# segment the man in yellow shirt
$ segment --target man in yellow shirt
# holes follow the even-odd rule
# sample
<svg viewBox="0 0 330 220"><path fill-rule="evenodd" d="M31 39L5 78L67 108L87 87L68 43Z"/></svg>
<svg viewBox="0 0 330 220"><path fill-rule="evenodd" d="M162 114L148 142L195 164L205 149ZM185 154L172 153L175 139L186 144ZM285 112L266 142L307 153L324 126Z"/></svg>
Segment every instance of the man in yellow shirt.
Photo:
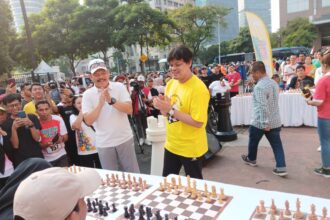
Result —
<svg viewBox="0 0 330 220"><path fill-rule="evenodd" d="M192 58L192 52L185 46L181 45L171 50L169 54L168 59L173 77L167 84L165 92L165 97L161 95L154 99L154 106L160 110L163 115L167 116L166 128L167 134L165 146L164 160L163 177L172 174L178 174L183 165L186 175L196 178L202 179L202 164L201 157L208 151L207 138L205 127L207 122L207 114L208 104L210 97L208 90L203 82L191 72Z"/></svg>
<svg viewBox="0 0 330 220"><path fill-rule="evenodd" d="M33 100L26 104L23 109L26 113L27 114L33 114L37 116L38 116L36 110L35 103L42 100L46 100L50 103L53 113L58 113L58 111L57 107L55 103L45 91L41 84L37 83L33 83L31 86L31 92L33 99Z"/></svg>

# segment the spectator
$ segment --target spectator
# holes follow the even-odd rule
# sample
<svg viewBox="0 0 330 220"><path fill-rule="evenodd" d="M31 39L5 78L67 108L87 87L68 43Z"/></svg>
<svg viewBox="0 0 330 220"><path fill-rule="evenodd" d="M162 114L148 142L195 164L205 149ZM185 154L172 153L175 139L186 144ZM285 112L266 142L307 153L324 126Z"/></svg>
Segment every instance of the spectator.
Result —
<svg viewBox="0 0 330 220"><path fill-rule="evenodd" d="M296 60L296 55L291 55L290 58L290 63L287 65L285 65L284 72L283 82L285 83L286 87L289 85L290 85L291 80L295 75L296 77L296 69L297 65Z"/></svg>
<svg viewBox="0 0 330 220"><path fill-rule="evenodd" d="M305 61L304 68L305 66L305 75L309 76L313 78L314 78L316 68L315 67L312 63L312 59L311 56L306 56Z"/></svg>
<svg viewBox="0 0 330 220"><path fill-rule="evenodd" d="M154 80L151 78L149 78L147 84L147 88L149 89L151 97L151 99L149 95L147 103L150 109L150 114L156 118L158 117L159 113L160 113L158 109L154 108L153 103L153 99L156 97L158 97L159 93L157 89L155 88L154 87ZM152 143L147 143L150 144Z"/></svg>
<svg viewBox="0 0 330 220"><path fill-rule="evenodd" d="M101 183L101 178L97 171L90 169L86 169L76 174L70 173L65 169L53 167L32 174L20 183L15 194L14 201L14 220L19 220L46 219L53 220L57 219L76 220L81 220L86 219L87 212L87 208L84 197L89 195L98 188Z"/></svg>
<svg viewBox="0 0 330 220"><path fill-rule="evenodd" d="M42 149L43 154L46 160L54 166L63 167L68 166L68 159L66 154L64 142L66 142L68 138L67 130L64 123L63 119L59 116L51 114L51 110L50 105L45 99L44 101L40 101L36 103L37 112L39 116L41 127L40 133L41 139L40 145Z"/></svg>
<svg viewBox="0 0 330 220"><path fill-rule="evenodd" d="M202 171L202 157L207 151L207 139L205 127L207 122L207 115L209 99L210 95L206 87L200 79L191 72L191 68L193 56L192 52L186 46L178 46L169 52L168 61L171 67L173 75L173 79L168 82L164 96L160 96L154 100L155 107L159 109L164 116L167 116L166 129L167 134L165 146L164 158L163 177L172 174L179 174L181 167L183 166L186 174L193 178L203 178Z"/></svg>
<svg viewBox="0 0 330 220"><path fill-rule="evenodd" d="M215 65L213 70L214 72L210 75L210 79L209 83L213 83L211 82L219 80L225 75L222 74L221 69L221 65Z"/></svg>
<svg viewBox="0 0 330 220"><path fill-rule="evenodd" d="M50 103L53 113L55 113L55 115L58 111L57 107L55 103L50 97L48 94L48 91L45 91L41 84L37 83L33 83L31 86L31 91L33 99L33 100L26 104L23 109L27 114L32 114L37 115L35 105L38 101L45 100L45 99Z"/></svg>
<svg viewBox="0 0 330 220"><path fill-rule="evenodd" d="M217 93L221 93L222 95L226 92L230 91L231 88L228 82L223 78L224 79L218 80L220 81L215 81L210 84L209 89L211 96L212 97L216 97Z"/></svg>
<svg viewBox="0 0 330 220"><path fill-rule="evenodd" d="M284 87L283 82L281 82L280 76L278 74L274 74L272 77L272 78L278 85L280 89L280 90L284 90Z"/></svg>
<svg viewBox="0 0 330 220"><path fill-rule="evenodd" d="M55 103L56 104L58 104L60 101L60 92L58 88L57 89L57 85L54 81L50 81L48 84L49 89L50 89L48 93L50 97Z"/></svg>
<svg viewBox="0 0 330 220"><path fill-rule="evenodd" d="M207 75L208 68L205 66L204 65L201 69L201 75L199 77L204 83L206 86L208 88L210 84L210 76Z"/></svg>
<svg viewBox="0 0 330 220"><path fill-rule="evenodd" d="M22 100L22 107L23 109L25 105L31 101L32 101L31 88L31 84L29 83L24 83L21 87L21 95L23 99Z"/></svg>
<svg viewBox="0 0 330 220"><path fill-rule="evenodd" d="M298 59L297 64L300 65L304 65L305 63L305 59L306 57L304 53L300 53Z"/></svg>
<svg viewBox="0 0 330 220"><path fill-rule="evenodd" d="M305 75L305 68L303 65L299 65L298 67L297 65L296 72L297 76L293 77L290 83L288 88L291 89L302 89L306 87L306 86L311 87L315 86L314 85L314 79L311 77Z"/></svg>
<svg viewBox="0 0 330 220"><path fill-rule="evenodd" d="M321 145L321 155L322 167L314 169L314 172L319 175L322 175L327 178L330 178L330 118L330 110L329 112L330 106L330 51L329 49L323 54L322 63L321 61L322 67L322 71L326 74L319 81L317 85L316 84L316 89L312 100L307 100L307 105L317 106L318 114L318 132Z"/></svg>
<svg viewBox="0 0 330 220"><path fill-rule="evenodd" d="M86 124L94 126L95 130L96 147L97 147L101 164L103 169L118 170L118 161L121 165L123 170L127 172L134 172L139 173L139 168L136 157L132 132L127 115L132 113L132 103L128 92L126 88L123 84L115 82L109 82L109 73L103 60L99 59L95 59L89 62L89 69L91 73L91 78L95 85L84 93L82 103L82 110Z"/></svg>
<svg viewBox="0 0 330 220"><path fill-rule="evenodd" d="M95 144L95 130L92 124L91 127L85 123L83 119L83 114L81 110L82 102L82 96L75 96L73 99L73 109L74 109L73 113L70 117L70 122L71 128L75 131L75 135L77 146L78 157L79 165L81 166L95 168L101 168L101 166L97 150Z"/></svg>
<svg viewBox="0 0 330 220"><path fill-rule="evenodd" d="M312 63L315 67L316 68L320 68L321 66L322 53L323 52L319 51L315 53L314 58L312 61Z"/></svg>
<svg viewBox="0 0 330 220"><path fill-rule="evenodd" d="M241 77L239 73L235 71L235 68L232 64L229 68L229 72L226 76L227 79L231 88L230 93L230 97L232 97L236 96L239 92L239 85L241 82Z"/></svg>
<svg viewBox="0 0 330 220"><path fill-rule="evenodd" d="M39 144L40 138L40 131L41 127L38 119L35 115L31 114L24 115L21 111L21 98L19 94L10 94L5 97L4 101L9 115L3 125L3 130L8 134L4 138L4 146L6 151L11 157L14 167L17 167L23 160L33 157L44 158ZM20 115L17 114L20 112Z"/></svg>

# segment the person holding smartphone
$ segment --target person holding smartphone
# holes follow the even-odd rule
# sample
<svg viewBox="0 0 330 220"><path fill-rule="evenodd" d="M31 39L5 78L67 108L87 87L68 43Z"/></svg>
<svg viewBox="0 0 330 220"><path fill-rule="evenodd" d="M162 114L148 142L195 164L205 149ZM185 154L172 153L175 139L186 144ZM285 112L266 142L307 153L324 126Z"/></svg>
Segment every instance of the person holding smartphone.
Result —
<svg viewBox="0 0 330 220"><path fill-rule="evenodd" d="M64 167L68 166L68 160L65 148L65 141L67 141L68 137L67 129L63 120L60 116L52 115L51 107L48 101L43 100L36 103L37 112L39 116L41 127L40 133L41 137L41 141L40 145L42 149L42 152L46 160L52 164L53 166Z"/></svg>
<svg viewBox="0 0 330 220"><path fill-rule="evenodd" d="M44 158L39 145L40 137L40 125L39 121L37 117L31 114L25 114L25 112L21 111L21 96L18 94L8 94L4 99L4 103L6 106L7 111L9 115L5 122L4 122L2 126L3 130L7 133L7 136L4 136L4 147L5 151L12 155L12 160L14 167L17 167L20 163L26 159L34 157Z"/></svg>

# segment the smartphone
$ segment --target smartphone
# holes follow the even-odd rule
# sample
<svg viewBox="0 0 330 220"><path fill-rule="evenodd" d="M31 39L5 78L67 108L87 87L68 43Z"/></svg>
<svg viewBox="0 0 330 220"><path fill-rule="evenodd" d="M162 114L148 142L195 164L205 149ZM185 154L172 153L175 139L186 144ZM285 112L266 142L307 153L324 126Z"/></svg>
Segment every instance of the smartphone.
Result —
<svg viewBox="0 0 330 220"><path fill-rule="evenodd" d="M10 85L10 87L14 87L16 84L16 82L14 78L11 78L7 80L7 85Z"/></svg>
<svg viewBox="0 0 330 220"><path fill-rule="evenodd" d="M18 117L21 118L26 118L27 116L25 112L23 111L19 111L17 114Z"/></svg>
<svg viewBox="0 0 330 220"><path fill-rule="evenodd" d="M58 133L53 137L52 142L53 144L57 142L59 138L59 134Z"/></svg>

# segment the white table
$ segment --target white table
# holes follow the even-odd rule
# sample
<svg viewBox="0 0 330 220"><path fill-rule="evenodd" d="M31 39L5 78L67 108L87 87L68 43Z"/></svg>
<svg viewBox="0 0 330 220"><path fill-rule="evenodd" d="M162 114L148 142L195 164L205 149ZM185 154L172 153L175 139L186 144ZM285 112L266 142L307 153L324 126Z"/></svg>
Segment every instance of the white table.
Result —
<svg viewBox="0 0 330 220"><path fill-rule="evenodd" d="M293 126L295 127L303 125L317 127L317 108L306 104L304 97L297 93L279 93L279 103L280 113L282 125L286 127ZM253 109L252 111L253 103L252 96L236 96L231 99L232 104L231 109L231 121L233 126L242 125L250 125L251 123Z"/></svg>
<svg viewBox="0 0 330 220"><path fill-rule="evenodd" d="M260 200L265 200L265 207L269 207L271 203L271 199L274 199L277 207L282 209L286 208L284 204L287 199L289 201L291 210L295 210L295 203L297 198L299 198L301 202L301 211L304 212L310 213L310 205L313 204L316 206L316 214L321 216L323 207L327 207L329 217L330 213L330 199L321 198L280 192L263 190L239 186L204 180L196 180L197 189L202 190L204 189L204 184L206 183L210 189L214 185L219 192L219 188L224 188L225 195L234 197L224 210L218 217L219 220L248 220L254 211ZM142 194L139 198L132 202L136 204L142 200L148 195L159 187L159 183L163 181L163 177L150 175L138 174L130 174L137 177L141 176L145 180L152 186ZM115 215L110 215L103 219L116 219L118 216L123 215L123 210L119 208ZM106 173L114 172L121 175L121 172L102 170L97 170L104 178ZM166 179L169 183L172 177L177 178L177 175L171 175ZM186 178L181 176L182 184L186 186ZM96 220L88 216L87 216L87 220Z"/></svg>

